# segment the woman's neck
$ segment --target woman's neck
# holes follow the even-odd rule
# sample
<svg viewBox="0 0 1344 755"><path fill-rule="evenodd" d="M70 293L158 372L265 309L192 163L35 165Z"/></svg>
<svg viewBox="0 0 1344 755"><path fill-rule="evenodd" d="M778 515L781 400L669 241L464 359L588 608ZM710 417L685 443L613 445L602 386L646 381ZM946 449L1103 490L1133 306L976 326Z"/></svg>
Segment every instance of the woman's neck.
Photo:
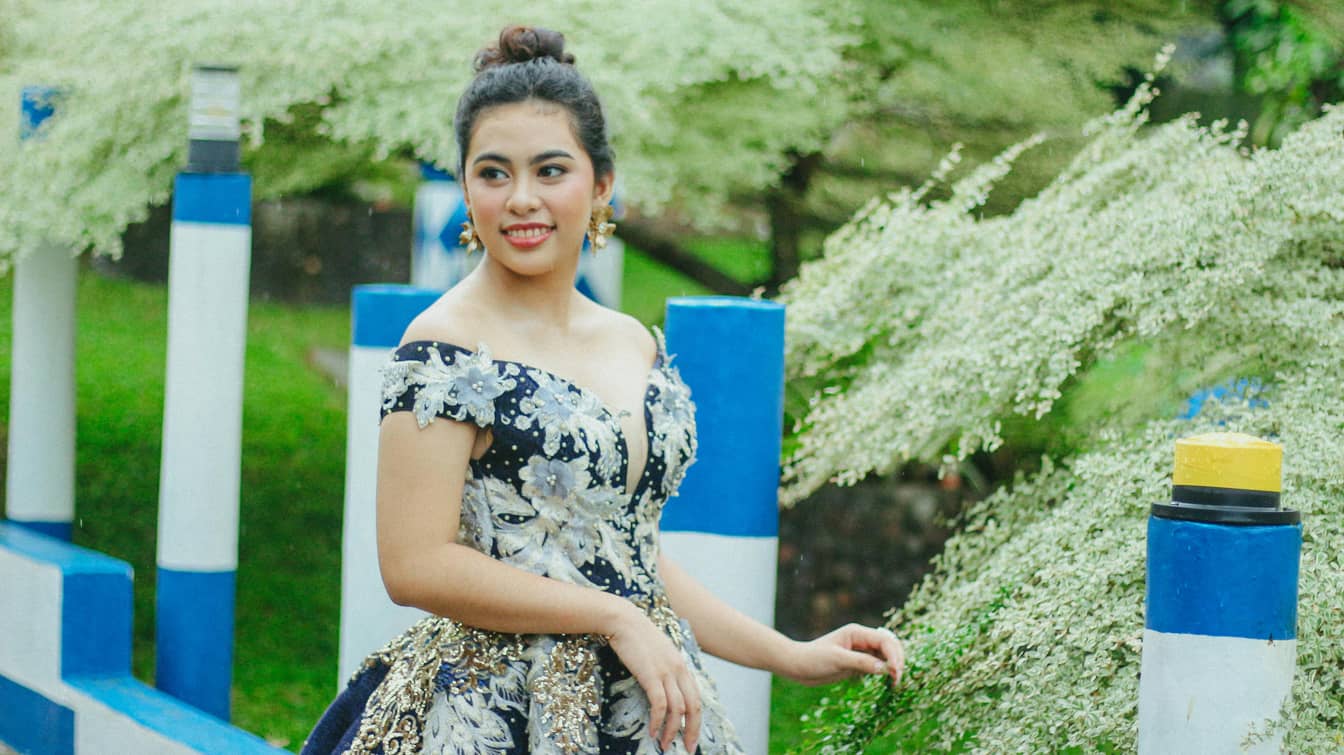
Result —
<svg viewBox="0 0 1344 755"><path fill-rule="evenodd" d="M494 311L513 314L507 319L535 323L545 323L563 333L569 329L579 298L574 285L577 271L573 265L555 269L543 275L527 276L520 275L493 261L488 254L467 279L486 305Z"/></svg>

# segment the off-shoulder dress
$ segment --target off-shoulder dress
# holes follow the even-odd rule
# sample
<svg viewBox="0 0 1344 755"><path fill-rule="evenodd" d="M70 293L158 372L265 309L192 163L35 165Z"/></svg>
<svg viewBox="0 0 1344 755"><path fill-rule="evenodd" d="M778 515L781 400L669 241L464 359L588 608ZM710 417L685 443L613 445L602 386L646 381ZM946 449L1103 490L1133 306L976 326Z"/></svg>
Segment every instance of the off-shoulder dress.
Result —
<svg viewBox="0 0 1344 755"><path fill-rule="evenodd" d="M413 341L398 348L384 369L383 412L411 411L421 428L442 417L492 430L493 441L483 456L470 462L462 500L459 542L523 570L617 594L640 606L682 652L702 694L703 720L699 754L734 755L743 751L701 664L701 654L688 624L673 613L657 570L658 524L662 507L676 490L696 452L694 405L658 334L659 354L647 377L643 408L648 454L643 470L629 469L629 448L619 417L592 392L547 371L519 362L494 359L484 344L473 350L445 342ZM535 754L655 755L661 751L649 732L649 705L643 691L602 637L591 635L504 634L472 627L444 617L429 616L367 658L317 724L301 752L454 755ZM670 752L685 753L679 737Z"/></svg>

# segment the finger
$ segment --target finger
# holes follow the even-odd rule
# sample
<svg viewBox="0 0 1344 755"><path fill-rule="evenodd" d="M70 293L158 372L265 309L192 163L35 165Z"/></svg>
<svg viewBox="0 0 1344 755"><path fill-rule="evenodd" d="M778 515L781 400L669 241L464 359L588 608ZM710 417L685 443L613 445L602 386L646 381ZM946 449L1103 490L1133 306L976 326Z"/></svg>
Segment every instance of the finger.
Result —
<svg viewBox="0 0 1344 755"><path fill-rule="evenodd" d="M695 753L698 742L702 720L702 703L697 682L688 672L683 672L683 684L686 713L685 725L682 734L687 753Z"/></svg>
<svg viewBox="0 0 1344 755"><path fill-rule="evenodd" d="M667 698L662 685L659 681L644 688L649 699L650 709L650 737L657 739L663 724L667 709Z"/></svg>
<svg viewBox="0 0 1344 755"><path fill-rule="evenodd" d="M674 682L667 685L667 695L668 701L667 712L663 727L661 736L659 737L661 750L666 751L670 748L672 742L683 726L685 711L684 697L679 687Z"/></svg>
<svg viewBox="0 0 1344 755"><path fill-rule="evenodd" d="M904 652L900 641L890 629L857 626L850 636L851 648L870 654L882 660L884 666L879 672L888 674L898 681L904 667Z"/></svg>
<svg viewBox="0 0 1344 755"><path fill-rule="evenodd" d="M858 625L850 625L845 627L847 631L848 648L876 654L882 652L884 645L890 638L895 638L888 630Z"/></svg>
<svg viewBox="0 0 1344 755"><path fill-rule="evenodd" d="M845 651L844 667L858 673L867 674L880 674L887 672L887 666L884 661L861 651Z"/></svg>
<svg viewBox="0 0 1344 755"><path fill-rule="evenodd" d="M904 671L905 660L903 644L890 629L878 628L878 632L881 637L881 652L886 661L889 668L889 672L895 681L899 681Z"/></svg>

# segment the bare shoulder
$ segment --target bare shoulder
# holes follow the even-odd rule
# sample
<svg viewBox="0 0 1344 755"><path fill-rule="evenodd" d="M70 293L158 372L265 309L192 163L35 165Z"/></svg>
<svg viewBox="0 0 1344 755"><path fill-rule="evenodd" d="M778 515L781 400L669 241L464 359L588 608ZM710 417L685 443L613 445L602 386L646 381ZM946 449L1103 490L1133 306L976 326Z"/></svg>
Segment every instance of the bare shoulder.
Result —
<svg viewBox="0 0 1344 755"><path fill-rule="evenodd" d="M654 361L658 350L658 346L650 329L633 316L613 310L604 308L602 316L603 331L609 335L615 349L628 349L634 344L643 363L650 364Z"/></svg>
<svg viewBox="0 0 1344 755"><path fill-rule="evenodd" d="M405 330L401 342L403 344L419 341L432 341L449 343L469 349L476 349L486 335L480 331L479 324L483 322L481 307L470 298L453 289L447 292L416 317Z"/></svg>

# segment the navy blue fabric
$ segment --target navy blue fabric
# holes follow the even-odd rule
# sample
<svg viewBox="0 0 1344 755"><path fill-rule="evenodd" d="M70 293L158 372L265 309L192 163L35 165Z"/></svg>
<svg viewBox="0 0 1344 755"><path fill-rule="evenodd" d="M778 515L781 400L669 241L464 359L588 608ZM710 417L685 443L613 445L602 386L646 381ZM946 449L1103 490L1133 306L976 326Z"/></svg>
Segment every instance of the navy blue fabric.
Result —
<svg viewBox="0 0 1344 755"><path fill-rule="evenodd" d="M641 606L666 605L665 588L657 574L656 524L663 505L676 490L695 453L694 411L687 388L661 349L646 378L642 421L647 459L641 468L630 468L631 429L596 394L553 373L523 363L491 358L485 346L475 351L445 342L414 341L397 348L384 372L382 413L411 412L422 428L441 418L491 429L492 443L480 458L470 461L460 512L459 542L520 569L620 595ZM430 714L410 716L423 733L456 737L480 735L482 751L523 755L539 729L531 719L541 715L526 681L538 677L533 663L543 663L555 639L529 634L528 651L503 662L490 680L477 678L477 669L465 667L471 681L463 690L463 669L444 660L433 680L432 694L448 693L449 703L438 697ZM649 751L647 702L616 654L606 645L594 648L600 709L585 715L603 755L629 755ZM393 662L400 680L402 662L418 662L423 643L397 646L408 634L398 639L342 692L319 722L303 751L305 755L346 752L372 696ZM706 694L704 752L740 753L703 670L689 624L663 627L681 648ZM386 704L380 691L374 709Z"/></svg>
<svg viewBox="0 0 1344 755"><path fill-rule="evenodd" d="M322 755L342 753L349 749L358 730L360 716L369 697L384 678L388 670L386 666L376 665L361 670L329 706L305 742L300 755Z"/></svg>

